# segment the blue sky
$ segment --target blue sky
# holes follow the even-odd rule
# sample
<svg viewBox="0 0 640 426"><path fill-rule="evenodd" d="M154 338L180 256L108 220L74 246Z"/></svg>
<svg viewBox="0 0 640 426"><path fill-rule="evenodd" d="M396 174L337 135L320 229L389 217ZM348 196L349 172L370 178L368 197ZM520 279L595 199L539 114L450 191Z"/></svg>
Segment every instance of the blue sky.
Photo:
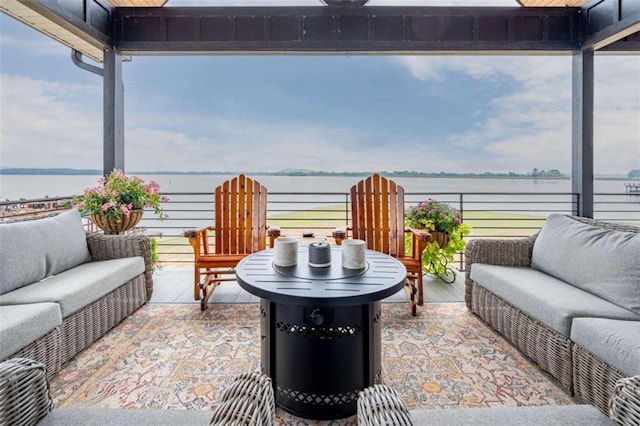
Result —
<svg viewBox="0 0 640 426"><path fill-rule="evenodd" d="M295 168L335 171L413 170L429 172L505 171L528 172L534 168L570 171L571 99L571 56L172 56L168 57L136 57L124 64L126 165L129 171L216 170L253 172ZM102 168L102 79L71 64L69 49L6 16L0 14L0 138L0 167L39 167ZM640 167L640 56L596 56L595 165L597 174L624 174ZM203 3L195 0L171 0L169 6ZM497 4L510 5L511 1L496 0ZM284 5L294 1L279 0Z"/></svg>

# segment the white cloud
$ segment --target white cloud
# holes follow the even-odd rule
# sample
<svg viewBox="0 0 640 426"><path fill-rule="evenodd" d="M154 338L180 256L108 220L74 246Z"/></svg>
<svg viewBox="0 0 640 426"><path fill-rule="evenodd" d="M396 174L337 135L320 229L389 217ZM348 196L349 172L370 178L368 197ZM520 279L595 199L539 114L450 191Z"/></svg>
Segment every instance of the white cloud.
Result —
<svg viewBox="0 0 640 426"><path fill-rule="evenodd" d="M46 37L42 37L35 34L35 31L31 31L31 37L27 39L19 37L15 37L7 34L0 35L0 49L7 49L12 48L24 52L29 52L36 55L57 56L64 52L70 51L67 47Z"/></svg>
<svg viewBox="0 0 640 426"><path fill-rule="evenodd" d="M208 136L193 137L182 132L152 130L148 128L128 129L126 133L127 147L127 168L133 170L169 170L226 171L270 171L293 167L300 168L342 170L368 170L372 161L389 164L389 152L367 153L365 161L359 148L352 146L353 139L361 137L358 132L349 130L339 131L310 124L275 124L244 119L230 120L214 120L203 115L189 114L189 120L208 122Z"/></svg>
<svg viewBox="0 0 640 426"><path fill-rule="evenodd" d="M4 74L0 77L0 98L2 127L0 130L2 167L56 167L101 168L102 160L102 119L101 86L55 83Z"/></svg>
<svg viewBox="0 0 640 426"><path fill-rule="evenodd" d="M494 99L489 103L490 116L486 121L474 123L472 131L450 136L450 142L462 148L480 147L490 159L484 162L485 170L506 171L525 171L534 168L557 168L569 174L571 161L571 57L490 57L400 57L395 59L416 79L428 82L444 82L451 72L464 74L479 81L490 78L505 77L518 84L510 93ZM640 68L640 58L632 56L597 56L595 61L594 150L595 173L608 174L620 174L640 166Z"/></svg>
<svg viewBox="0 0 640 426"><path fill-rule="evenodd" d="M140 95L129 91L126 99L141 98L149 108L134 108L126 114L126 170L190 170L267 171L292 167L340 171L403 170L447 171L528 171L534 167L546 169L556 168L569 173L571 157L571 63L569 57L524 57L512 58L464 57L404 57L393 59L424 80L445 79L453 72L469 75L481 85L483 80L511 79L515 89L494 99L484 106L490 112L471 125L472 130L451 135L444 145L433 146L428 134L421 139L411 136L375 134L364 128L335 128L312 122L273 121L243 116L240 111L220 119L203 110L190 111L181 100L160 93ZM102 168L102 89L100 85L57 83L3 74L1 78L1 166L6 167L51 167ZM634 81L634 71L640 67L640 59L632 57L596 60L596 96L595 129L597 173L622 173L640 166L640 85Z"/></svg>

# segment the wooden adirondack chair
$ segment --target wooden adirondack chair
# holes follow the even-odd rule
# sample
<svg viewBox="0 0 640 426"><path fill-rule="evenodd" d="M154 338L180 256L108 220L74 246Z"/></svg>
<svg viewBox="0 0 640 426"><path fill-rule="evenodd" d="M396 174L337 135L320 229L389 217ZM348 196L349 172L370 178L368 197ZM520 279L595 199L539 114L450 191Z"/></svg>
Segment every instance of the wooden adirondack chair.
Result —
<svg viewBox="0 0 640 426"><path fill-rule="evenodd" d="M431 234L425 231L405 228L404 223L404 189L392 181L377 174L373 175L359 182L351 188L351 227L341 229L334 231L333 236L337 244L341 244L342 240L349 237L347 232L351 231L352 238L365 240L369 249L378 251L392 256L402 262L407 270L407 282L405 286L409 299L411 314L416 316L416 303L422 306L424 302L423 289L423 278L421 256L427 244L431 239ZM412 245L410 254L405 252L405 233L410 233L412 237Z"/></svg>
<svg viewBox="0 0 640 426"><path fill-rule="evenodd" d="M217 186L215 191L214 210L214 226L184 232L194 250L194 300L200 300L202 312L207 309L208 300L216 286L222 282L235 280L235 268L238 262L250 254L266 248L267 237L269 241L269 246L273 246L273 241L280 233L279 229L274 227L269 230L266 222L267 204L267 189L258 182L241 174ZM210 246L211 233L213 233L213 247Z"/></svg>

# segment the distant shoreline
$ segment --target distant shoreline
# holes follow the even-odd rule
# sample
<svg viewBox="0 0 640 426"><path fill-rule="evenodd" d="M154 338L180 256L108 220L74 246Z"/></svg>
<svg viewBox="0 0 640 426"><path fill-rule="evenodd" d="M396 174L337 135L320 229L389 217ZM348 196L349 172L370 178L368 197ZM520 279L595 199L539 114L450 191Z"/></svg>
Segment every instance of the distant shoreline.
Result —
<svg viewBox="0 0 640 426"><path fill-rule="evenodd" d="M138 175L235 175L241 173L249 174L255 176L281 176L310 177L352 177L368 176L374 172L330 172L307 170L297 170L293 169L275 172L242 172L220 171L132 171L127 173ZM448 173L444 172L432 173L405 171L383 172L377 172L385 176L399 178L459 178L498 179L520 179L543 180L569 180L570 176L532 176L531 174L486 172L482 173ZM101 176L103 171L95 169L64 169L32 168L0 168L0 175L12 176L27 175L60 176ZM596 180L640 181L640 178L632 178L624 176L595 176Z"/></svg>

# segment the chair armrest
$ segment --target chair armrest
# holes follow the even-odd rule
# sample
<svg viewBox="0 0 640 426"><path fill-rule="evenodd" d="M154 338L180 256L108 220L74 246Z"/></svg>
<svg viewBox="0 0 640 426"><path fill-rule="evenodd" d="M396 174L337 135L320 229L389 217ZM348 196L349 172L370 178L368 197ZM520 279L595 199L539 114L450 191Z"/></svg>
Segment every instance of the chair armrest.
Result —
<svg viewBox="0 0 640 426"><path fill-rule="evenodd" d="M364 389L365 390L359 392L357 404L357 421L358 425L371 426L384 426L388 425L401 426L409 426L413 424L407 408L404 402L397 391L390 386L377 384Z"/></svg>
<svg viewBox="0 0 640 426"><path fill-rule="evenodd" d="M281 230L279 226L275 225L269 225L267 228L267 232L268 242L269 244L267 248L271 248L274 247L274 243L277 238L281 236Z"/></svg>
<svg viewBox="0 0 640 426"><path fill-rule="evenodd" d="M465 285L466 289L465 294L465 301L469 309L471 309L471 289L472 281L470 277L472 264L477 263L505 266L513 266L526 267L531 265L531 258L533 247L537 234L530 237L514 239L474 239L467 242L465 253L465 268L466 272Z"/></svg>
<svg viewBox="0 0 640 426"><path fill-rule="evenodd" d="M147 296L147 301L150 300L153 290L151 243L150 239L147 235L139 234L107 235L96 233L91 234L87 234L87 243L92 260L97 261L139 256L143 257L145 265L145 284Z"/></svg>
<svg viewBox="0 0 640 426"><path fill-rule="evenodd" d="M280 236L281 234L281 230L279 226L274 225L270 225L267 229L267 232L269 237L276 238Z"/></svg>
<svg viewBox="0 0 640 426"><path fill-rule="evenodd" d="M622 425L635 425L640 424L640 375L618 380L614 388L614 393L611 398L609 404L609 415L611 419Z"/></svg>
<svg viewBox="0 0 640 426"><path fill-rule="evenodd" d="M427 243L432 241L432 235L428 231L421 229L410 228L406 228L405 231L411 233L415 239L416 237L418 241L419 241Z"/></svg>
<svg viewBox="0 0 640 426"><path fill-rule="evenodd" d="M432 241L432 235L427 231L423 229L405 228L404 233L410 233L412 237L411 254L412 259L419 259L422 263L422 254L426 247L427 247L428 243Z"/></svg>
<svg viewBox="0 0 640 426"><path fill-rule="evenodd" d="M341 245L342 241L348 238L347 234L349 229L349 228L345 226L343 227L336 227L332 233L332 237L333 237L337 245Z"/></svg>
<svg viewBox="0 0 640 426"><path fill-rule="evenodd" d="M195 238L197 234L200 234L207 231L214 230L215 228L211 226L207 227L206 227L198 229L191 229L183 230L183 236L187 238Z"/></svg>
<svg viewBox="0 0 640 426"><path fill-rule="evenodd" d="M281 230L279 226L275 225L269 225L267 229L269 235L272 236L280 236L281 232Z"/></svg>
<svg viewBox="0 0 640 426"><path fill-rule="evenodd" d="M209 253L208 235L208 231L213 231L216 227L210 226L198 229L194 229L184 230L183 234L188 240L194 252L194 257L197 261L201 255L205 255Z"/></svg>
<svg viewBox="0 0 640 426"><path fill-rule="evenodd" d="M53 407L49 385L46 375L46 368L43 364L33 360L22 358L13 358L0 363L0 425L19 425L35 424L49 413Z"/></svg>

